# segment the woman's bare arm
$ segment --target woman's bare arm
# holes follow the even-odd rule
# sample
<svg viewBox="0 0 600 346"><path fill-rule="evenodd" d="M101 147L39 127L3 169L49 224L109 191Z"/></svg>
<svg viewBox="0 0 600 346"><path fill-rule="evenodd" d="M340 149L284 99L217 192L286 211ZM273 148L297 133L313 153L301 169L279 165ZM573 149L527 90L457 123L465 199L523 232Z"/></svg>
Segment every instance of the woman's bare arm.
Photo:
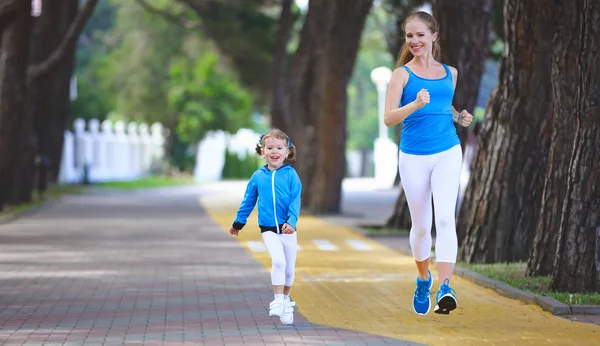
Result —
<svg viewBox="0 0 600 346"><path fill-rule="evenodd" d="M399 107L404 87L408 79L408 72L402 68L397 68L393 73L387 90L385 107L384 120L385 125L389 127L397 124L403 121L407 117L422 106L420 106L414 101L404 106Z"/></svg>

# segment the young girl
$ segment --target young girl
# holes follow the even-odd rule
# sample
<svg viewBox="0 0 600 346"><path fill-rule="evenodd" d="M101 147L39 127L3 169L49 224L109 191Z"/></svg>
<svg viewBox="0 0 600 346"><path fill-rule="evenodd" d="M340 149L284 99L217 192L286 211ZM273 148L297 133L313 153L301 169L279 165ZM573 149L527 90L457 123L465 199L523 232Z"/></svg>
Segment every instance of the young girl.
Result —
<svg viewBox="0 0 600 346"><path fill-rule="evenodd" d="M254 208L258 200L258 221L264 243L272 259L271 279L274 293L274 300L270 303L269 316L278 316L283 324L288 325L293 323L293 307L295 303L290 301L290 292L294 279L294 273L297 250L296 226L300 211L302 186L298 175L294 168L284 163L284 159L295 160L296 150L289 137L279 129L271 129L261 136L256 147L256 152L266 160L266 164L255 172L250 179L235 220L229 231L233 235L237 236L246 223L248 217Z"/></svg>
<svg viewBox="0 0 600 346"><path fill-rule="evenodd" d="M462 159L462 153L453 120L465 128L472 122L473 116L465 110L459 112L454 109L452 102L458 73L456 69L439 62L440 48L437 40L439 27L435 19L427 12L415 12L404 21L405 41L398 60L398 68L393 72L386 98L385 125L392 126L404 121L401 139L399 158L399 172L411 215L410 244L419 275L416 279L416 288L413 300L413 309L417 314L426 315L431 309L430 292L433 282L429 268L429 259L432 242L431 231L433 211L431 201L433 195L437 236L436 241L436 264L440 286L436 296L435 313L448 314L457 307L456 295L450 284L457 256L457 238L455 224L455 209L458 193Z"/></svg>

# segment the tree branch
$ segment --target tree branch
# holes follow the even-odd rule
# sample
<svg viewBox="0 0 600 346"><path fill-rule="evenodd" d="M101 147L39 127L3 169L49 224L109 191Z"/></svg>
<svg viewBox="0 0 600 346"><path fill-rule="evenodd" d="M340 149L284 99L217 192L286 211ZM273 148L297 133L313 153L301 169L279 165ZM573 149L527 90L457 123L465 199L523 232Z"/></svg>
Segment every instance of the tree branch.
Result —
<svg viewBox="0 0 600 346"><path fill-rule="evenodd" d="M14 10L22 0L0 0L0 17L1 17L8 14Z"/></svg>
<svg viewBox="0 0 600 346"><path fill-rule="evenodd" d="M47 59L39 63L29 67L27 73L28 82L30 83L39 78L52 69L55 65L61 61L67 48L76 41L88 20L93 12L98 0L87 0L83 8L79 12L77 16L69 28L66 35L60 43L54 50Z"/></svg>
<svg viewBox="0 0 600 346"><path fill-rule="evenodd" d="M168 21L174 24L182 27L188 29L196 29L200 27L199 23L187 20L168 11L161 9L155 7L151 5L145 0L135 0L138 5L139 5L147 11L155 15L161 16Z"/></svg>

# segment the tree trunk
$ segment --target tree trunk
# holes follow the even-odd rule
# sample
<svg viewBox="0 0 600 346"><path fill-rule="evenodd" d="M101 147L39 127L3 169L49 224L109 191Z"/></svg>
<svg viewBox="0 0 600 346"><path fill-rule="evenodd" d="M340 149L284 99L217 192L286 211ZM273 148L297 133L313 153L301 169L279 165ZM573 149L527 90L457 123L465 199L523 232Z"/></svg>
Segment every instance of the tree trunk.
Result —
<svg viewBox="0 0 600 346"><path fill-rule="evenodd" d="M551 9L544 0L521 1L517 0L506 0L504 12L505 24L505 52L501 63L499 85L491 99L477 145L478 149L471 166L472 172L458 220L458 229L465 229L465 238L459 251L459 258L468 262L488 263L526 260L530 253L540 208L549 148L551 129L550 115L552 111L549 69L553 47L554 26L551 20Z"/></svg>
<svg viewBox="0 0 600 346"><path fill-rule="evenodd" d="M459 71L457 84L453 101L455 108L459 111L465 109L473 114L479 92L479 88L484 69L489 47L493 9L493 0L474 1L470 0L434 0L432 4L432 12L440 26L438 39L441 47L442 62L455 67ZM463 152L464 154L469 129L455 123ZM462 17L469 20L455 20Z"/></svg>
<svg viewBox="0 0 600 346"><path fill-rule="evenodd" d="M570 46L569 42L557 42L553 57L553 70L560 78L553 78L552 83L553 90L554 110L552 125L552 139L549 152L547 172L543 191L539 217L537 221L536 231L532 246L532 251L528 261L527 276L544 276L552 273L556 256L556 249L567 187L569 168L573 147L573 135L576 131L576 116L572 110L576 107L573 103L575 91L571 89L577 86L577 82L567 78L567 71L574 60L569 60L574 53L565 49L576 49ZM570 43L578 43L577 39ZM572 19L579 19L577 16Z"/></svg>
<svg viewBox="0 0 600 346"><path fill-rule="evenodd" d="M5 20L4 16L7 16L11 14L14 10L19 8L19 1L22 2L22 0L4 0L0 1L0 21Z"/></svg>
<svg viewBox="0 0 600 346"><path fill-rule="evenodd" d="M570 137L572 144L566 146L570 155L561 155L559 164L568 167L568 175L566 184L556 188L565 190L558 240L555 262L550 288L562 292L591 292L598 291L597 283L596 250L598 239L596 234L600 229L600 67L597 63L597 53L600 49L600 5L599 1L574 0L568 2L556 1L556 6L560 9L552 70L555 104L560 106L555 113L555 119L575 122L576 128ZM559 136L552 140L569 140L568 136ZM559 142L557 146L564 145Z"/></svg>
<svg viewBox="0 0 600 346"><path fill-rule="evenodd" d="M50 160L52 181L57 178L62 156L62 150L64 139L64 133L70 114L70 83L73 73L75 62L75 41L67 45L61 58L52 69L32 82L29 88L32 96L33 110L35 122L35 129L39 142L38 154L42 157ZM79 0L65 0L60 5L44 2L39 24L35 28L32 49L32 64L40 64L51 56L53 52L61 43L78 14Z"/></svg>
<svg viewBox="0 0 600 346"><path fill-rule="evenodd" d="M478 135L475 137L477 141L471 162L470 173L470 178L462 200L457 221L457 237L460 245L467 237L467 229L463 226L467 225L461 218L465 217L466 214L464 209L468 208L472 204L476 197L476 193L481 193L474 187L469 187L470 182L475 179L479 180L482 177L476 177L479 171L475 171L476 163L478 160L479 147L483 141L482 139L490 136L490 132L491 127L486 130L483 126L479 125L480 129ZM498 114L500 108L499 97L497 96L498 88L497 86L491 93L484 112L486 116L482 124L489 124L492 120L487 120L487 118L493 114ZM485 163L481 161L480 165L483 166Z"/></svg>
<svg viewBox="0 0 600 346"><path fill-rule="evenodd" d="M28 55L29 33L31 29L31 1L23 1L9 14L3 16L0 51L0 211L4 208L5 204L13 197L16 168L19 162L22 127L26 97L26 73L28 62Z"/></svg>
<svg viewBox="0 0 600 346"><path fill-rule="evenodd" d="M27 77L30 83L34 80L39 78L48 72L53 70L54 66L62 61L64 55L71 50L72 45L75 45L78 38L84 27L91 16L99 0L87 0L81 10L77 15L72 24L68 29L63 38L47 59L39 63L30 65L27 72ZM70 2L71 6L74 3Z"/></svg>
<svg viewBox="0 0 600 346"><path fill-rule="evenodd" d="M290 83L290 118L294 122L289 134L297 145L299 174L303 183L303 205L305 210L312 213L338 213L340 208L341 183L346 171L345 153L346 139L346 106L347 100L346 87L351 76L364 24L372 4L372 0L357 0L353 1L335 0L312 0L309 4L307 16L300 36L300 40L293 62Z"/></svg>
<svg viewBox="0 0 600 346"><path fill-rule="evenodd" d="M291 12L292 0L282 0L281 9L275 43L276 49L274 56L272 72L271 115L271 123L273 127L278 128L285 132L289 131L290 121L287 117L288 113L286 112L288 99L287 87L288 73L288 54L287 49L293 23L292 13Z"/></svg>

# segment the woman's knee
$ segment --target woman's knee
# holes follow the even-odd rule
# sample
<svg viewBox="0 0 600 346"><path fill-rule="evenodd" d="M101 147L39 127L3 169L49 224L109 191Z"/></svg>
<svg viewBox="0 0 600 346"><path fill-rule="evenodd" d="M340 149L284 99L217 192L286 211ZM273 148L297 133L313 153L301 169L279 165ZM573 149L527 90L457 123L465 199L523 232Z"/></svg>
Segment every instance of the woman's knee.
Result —
<svg viewBox="0 0 600 346"><path fill-rule="evenodd" d="M418 238L423 238L428 236L431 232L431 226L428 227L424 225L414 225L414 223L410 231L412 236Z"/></svg>
<svg viewBox="0 0 600 346"><path fill-rule="evenodd" d="M436 214L436 221L435 219L436 227L436 232L453 231L455 231L455 220L453 216L439 216L439 218Z"/></svg>
<svg viewBox="0 0 600 346"><path fill-rule="evenodd" d="M272 262L272 269L276 271L285 271L286 265L286 263L284 259L273 259Z"/></svg>

